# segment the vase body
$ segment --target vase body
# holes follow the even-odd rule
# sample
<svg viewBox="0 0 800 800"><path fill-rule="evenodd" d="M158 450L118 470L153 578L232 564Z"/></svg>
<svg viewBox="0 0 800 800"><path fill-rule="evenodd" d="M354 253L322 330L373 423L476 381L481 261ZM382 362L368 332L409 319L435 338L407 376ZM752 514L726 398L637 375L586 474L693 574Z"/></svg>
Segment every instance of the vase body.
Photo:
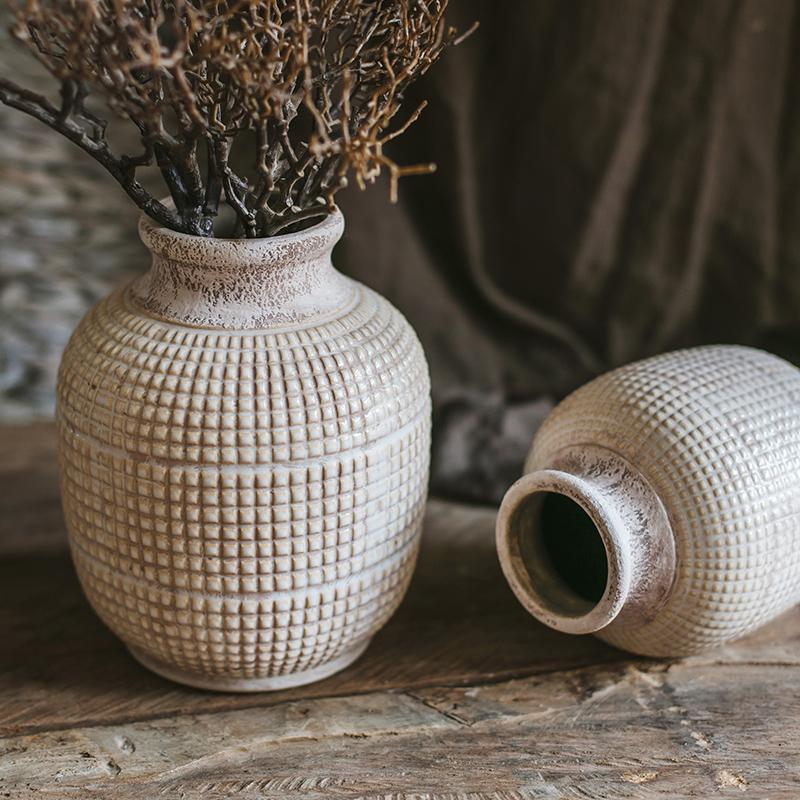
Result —
<svg viewBox="0 0 800 800"><path fill-rule="evenodd" d="M203 688L248 691L284 688L322 678L353 662L395 610L407 588L416 558L427 487L430 435L429 377L423 353L411 326L383 297L336 272L329 256L344 227L338 211L306 232L260 240L205 240L168 231L143 218L139 230L154 259L150 271L92 308L75 331L62 357L57 396L61 490L73 558L84 592L101 618L145 665L167 677Z"/></svg>
<svg viewBox="0 0 800 800"><path fill-rule="evenodd" d="M689 655L745 634L800 601L800 370L779 358L754 349L729 346L710 346L675 352L638 362L601 376L568 396L550 415L536 434L523 477L508 491L498 515L497 542L504 571L519 600L536 616L556 629L576 633L593 632L613 645L647 656Z"/></svg>

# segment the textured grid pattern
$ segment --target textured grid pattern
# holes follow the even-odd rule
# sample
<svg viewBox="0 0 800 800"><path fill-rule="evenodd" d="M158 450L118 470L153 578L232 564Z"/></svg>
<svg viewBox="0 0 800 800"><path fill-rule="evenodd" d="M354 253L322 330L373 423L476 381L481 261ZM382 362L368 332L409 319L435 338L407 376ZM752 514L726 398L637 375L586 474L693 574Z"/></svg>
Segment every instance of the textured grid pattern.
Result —
<svg viewBox="0 0 800 800"><path fill-rule="evenodd" d="M430 412L427 366L416 336L400 314L379 296L361 286L356 304L348 311L319 325L240 333L198 329L169 324L139 313L120 291L94 308L77 329L63 357L58 398L62 492L75 563L86 593L101 617L124 641L155 660L207 678L268 678L316 668L368 639L396 609L407 586L416 556L427 482Z"/></svg>
<svg viewBox="0 0 800 800"><path fill-rule="evenodd" d="M688 654L736 637L759 626L800 599L800 371L783 360L750 348L714 346L676 352L624 367L599 378L572 394L555 410L537 435L528 469L545 467L559 451L591 443L612 449L633 464L652 485L665 505L676 540L677 576L667 604L649 624L624 627L612 623L599 635L619 647L651 655Z"/></svg>

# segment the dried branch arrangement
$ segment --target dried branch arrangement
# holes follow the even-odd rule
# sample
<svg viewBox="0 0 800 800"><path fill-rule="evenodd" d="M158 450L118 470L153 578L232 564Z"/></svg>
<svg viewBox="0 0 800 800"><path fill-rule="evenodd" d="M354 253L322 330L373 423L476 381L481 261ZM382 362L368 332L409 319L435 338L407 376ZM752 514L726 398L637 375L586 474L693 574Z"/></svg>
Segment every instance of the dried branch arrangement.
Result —
<svg viewBox="0 0 800 800"><path fill-rule="evenodd" d="M168 228L195 235L212 236L222 201L234 210L237 221L234 237L272 236L329 211L335 194L352 176L362 189L387 169L394 199L398 177L432 171L433 165L399 167L384 153L384 146L416 120L423 107L417 108L402 124L394 125L406 88L429 69L447 47L464 39L444 19L448 0L10 0L15 22L12 31L60 83L60 102L53 102L0 77L0 101L32 116L64 135L103 165L143 211ZM140 153L116 155L107 138L107 124L93 102L95 98L137 127L143 148ZM175 206L160 202L137 181L137 168L157 164Z"/></svg>

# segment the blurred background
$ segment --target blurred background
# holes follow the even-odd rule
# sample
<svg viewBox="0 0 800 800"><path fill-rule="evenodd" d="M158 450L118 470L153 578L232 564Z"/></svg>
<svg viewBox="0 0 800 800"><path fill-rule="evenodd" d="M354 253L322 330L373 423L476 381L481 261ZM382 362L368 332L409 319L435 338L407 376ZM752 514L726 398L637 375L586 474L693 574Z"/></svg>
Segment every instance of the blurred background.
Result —
<svg viewBox="0 0 800 800"><path fill-rule="evenodd" d="M559 398L597 373L632 360L674 348L713 342L745 342L800 362L800 6L790 0L575 0L451 0L451 20L464 30L477 18L482 26L470 40L450 51L408 99L409 111L424 97L431 103L414 127L389 152L401 164L436 161L436 175L403 179L398 205L389 205L386 186L338 194L348 228L333 258L341 270L377 289L402 310L417 330L431 363L435 407L432 491L477 502L495 502L518 474L536 425ZM149 264L136 233L137 211L115 182L76 148L30 118L0 105L0 422L51 418L58 358L67 338L89 305ZM0 43L0 73L32 88L51 87L51 80L4 31Z"/></svg>

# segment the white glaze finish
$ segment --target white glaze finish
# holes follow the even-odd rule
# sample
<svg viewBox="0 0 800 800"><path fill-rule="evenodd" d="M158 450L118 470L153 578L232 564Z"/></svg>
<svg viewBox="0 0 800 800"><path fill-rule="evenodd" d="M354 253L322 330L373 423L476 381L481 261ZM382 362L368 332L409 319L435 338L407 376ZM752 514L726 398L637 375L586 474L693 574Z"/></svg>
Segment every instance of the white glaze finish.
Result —
<svg viewBox="0 0 800 800"><path fill-rule="evenodd" d="M345 229L342 215L338 210L301 235L288 235L256 240L201 239L162 228L146 217L141 217L139 225L140 237L153 255L152 268L131 284L130 295L135 304L152 315L170 321L198 327L220 327L233 330L263 328L321 319L350 305L355 299L356 285L332 267L331 251Z"/></svg>
<svg viewBox="0 0 800 800"><path fill-rule="evenodd" d="M800 601L800 370L777 357L747 347L711 346L675 352L633 364L601 376L567 397L551 414L537 433L525 469L527 476L508 492L498 516L498 548L505 572L523 604L546 623L566 631L571 625L596 634L616 646L644 655L670 656L694 653L743 635ZM545 479L552 480L546 490L569 494L589 512L604 540L611 568L605 596L590 621L540 608L536 592L525 586L510 542L525 533L511 531L513 514L525 497L541 491ZM624 585L612 567L622 560L643 577ZM674 541L674 572L670 567L666 536ZM655 497L666 515L660 518L651 503ZM615 593L622 596L615 610L607 602ZM620 510L639 523L618 521ZM567 492L564 475L578 488ZM615 537L603 535L611 527Z"/></svg>
<svg viewBox="0 0 800 800"><path fill-rule="evenodd" d="M384 298L333 270L329 254L343 227L338 214L308 232L257 242L199 240L142 224L143 238L155 251L151 273L96 305L81 322L63 355L58 392L59 451L63 502L74 560L86 595L103 620L148 666L172 678L198 686L245 691L279 688L318 679L355 659L397 607L407 587L415 561L427 487L430 429L429 382L426 361L412 328Z"/></svg>
<svg viewBox="0 0 800 800"><path fill-rule="evenodd" d="M497 528L498 548L505 573L517 596L529 611L550 626L563 632L577 634L597 632L615 621L618 626L636 624L653 617L662 606L671 588L675 572L675 552L673 536L665 510L653 489L635 469L616 454L604 448L589 445L579 448L571 448L557 455L548 467L525 474L507 492L498 514ZM562 583L545 558L531 547L531 534L538 522L542 502L548 493L561 494L576 502L592 520L605 548L609 573L604 594L595 604L578 597Z"/></svg>

